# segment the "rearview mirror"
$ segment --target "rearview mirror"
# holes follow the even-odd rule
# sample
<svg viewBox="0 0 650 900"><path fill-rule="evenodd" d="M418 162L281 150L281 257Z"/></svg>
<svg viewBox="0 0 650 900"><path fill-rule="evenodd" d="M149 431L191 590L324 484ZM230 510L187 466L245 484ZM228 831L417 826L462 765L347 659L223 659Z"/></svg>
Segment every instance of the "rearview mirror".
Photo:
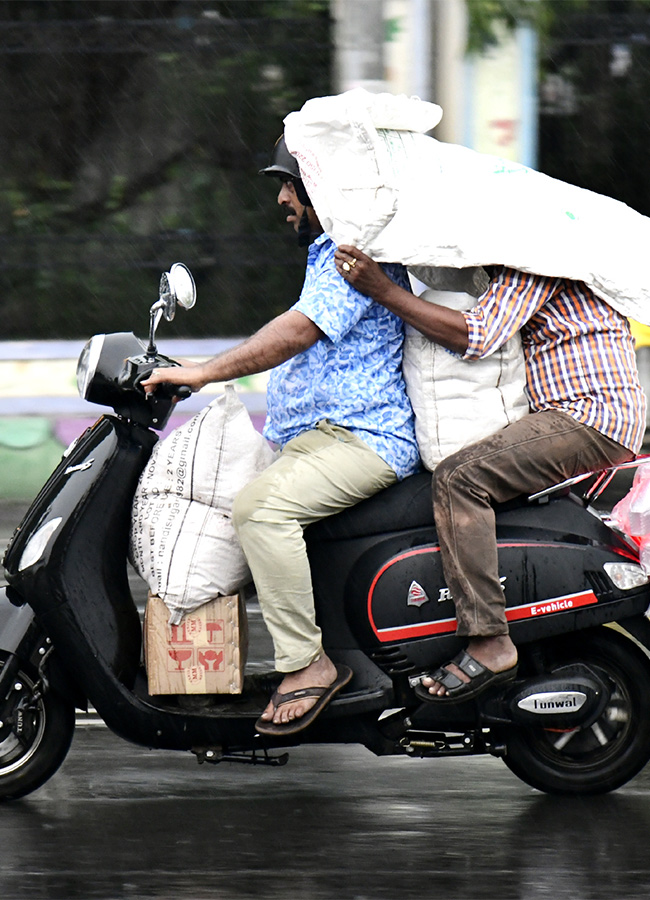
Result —
<svg viewBox="0 0 650 900"><path fill-rule="evenodd" d="M174 263L167 275L170 293L175 296L176 303L185 309L189 309L193 307L196 301L196 289L194 280L190 271L186 265L182 263Z"/></svg>
<svg viewBox="0 0 650 900"><path fill-rule="evenodd" d="M147 352L149 356L156 354L155 334L162 315L168 322L174 319L177 305L187 309L192 308L196 301L196 289L193 277L189 269L182 263L176 263L171 266L170 271L162 274L159 287L159 297L150 310L150 321L149 344Z"/></svg>

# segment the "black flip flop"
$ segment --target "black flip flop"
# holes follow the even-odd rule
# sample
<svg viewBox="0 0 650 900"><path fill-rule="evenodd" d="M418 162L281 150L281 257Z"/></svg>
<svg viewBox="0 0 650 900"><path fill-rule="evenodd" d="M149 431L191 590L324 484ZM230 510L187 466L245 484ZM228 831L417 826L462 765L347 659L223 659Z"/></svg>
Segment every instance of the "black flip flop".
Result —
<svg viewBox="0 0 650 900"><path fill-rule="evenodd" d="M310 687L282 694L275 690L271 700L276 708L282 704L305 698L318 697L317 703L301 717L285 724L277 724L259 718L255 725L256 731L260 734L277 737L292 735L301 731L311 724L336 694L352 679L353 673L351 669L344 665L336 665L337 677L333 683L326 687Z"/></svg>
<svg viewBox="0 0 650 900"><path fill-rule="evenodd" d="M484 666L465 651L461 651L451 662L470 678L470 682L464 682L447 668L448 664L439 668L428 677L440 683L446 690L446 695L440 696L431 694L422 684L417 684L414 690L417 697L422 700L433 703L457 703L472 699L478 696L490 687L510 682L517 676L517 665L502 672L496 673Z"/></svg>

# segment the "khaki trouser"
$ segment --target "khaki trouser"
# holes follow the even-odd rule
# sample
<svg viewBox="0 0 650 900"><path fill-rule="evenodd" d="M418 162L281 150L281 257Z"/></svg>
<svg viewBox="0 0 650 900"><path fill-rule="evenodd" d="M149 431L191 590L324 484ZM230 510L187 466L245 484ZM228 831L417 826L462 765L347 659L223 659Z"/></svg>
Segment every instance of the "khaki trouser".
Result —
<svg viewBox="0 0 650 900"><path fill-rule="evenodd" d="M589 427L581 424L564 412L548 410L528 415L493 435L461 450L442 461L436 469L433 478L433 506L444 574L455 604L458 623L457 634L461 636L491 636L509 633L505 612L505 598L499 579L495 516L492 504L505 502L523 494L532 494L578 474L615 465L632 458L634 453Z"/></svg>
<svg viewBox="0 0 650 900"><path fill-rule="evenodd" d="M373 495L397 480L394 470L360 439L347 430L324 420L286 444L273 464L237 495L233 508L233 521L250 567L264 619L274 643L276 669L281 672L291 672L306 667L322 653L321 631L316 622L310 569L303 533L304 527Z"/></svg>

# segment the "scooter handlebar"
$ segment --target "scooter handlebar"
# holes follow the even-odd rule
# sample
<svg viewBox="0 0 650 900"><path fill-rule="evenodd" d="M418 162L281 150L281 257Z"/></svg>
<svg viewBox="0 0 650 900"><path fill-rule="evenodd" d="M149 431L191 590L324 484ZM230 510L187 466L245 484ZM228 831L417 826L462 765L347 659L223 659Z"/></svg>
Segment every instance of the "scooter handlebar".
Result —
<svg viewBox="0 0 650 900"><path fill-rule="evenodd" d="M190 386L184 385L180 385L176 387L175 396L180 400L186 400L191 396L193 392Z"/></svg>
<svg viewBox="0 0 650 900"><path fill-rule="evenodd" d="M179 385L169 382L163 382L158 384L148 397L167 398L172 398L179 401L185 400L189 398L193 392L191 388L187 385Z"/></svg>

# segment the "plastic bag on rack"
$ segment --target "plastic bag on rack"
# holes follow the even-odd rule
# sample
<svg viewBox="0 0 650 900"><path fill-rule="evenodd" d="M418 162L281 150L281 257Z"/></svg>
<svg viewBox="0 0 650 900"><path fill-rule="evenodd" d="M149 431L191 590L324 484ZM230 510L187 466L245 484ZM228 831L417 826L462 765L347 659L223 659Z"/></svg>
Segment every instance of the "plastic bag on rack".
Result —
<svg viewBox="0 0 650 900"><path fill-rule="evenodd" d="M628 493L614 506L610 518L613 525L626 534L638 539L642 567L646 573L650 573L650 464L639 465L635 474L632 485Z"/></svg>
<svg viewBox="0 0 650 900"><path fill-rule="evenodd" d="M650 576L650 534L644 536L640 539L639 550L639 559L642 570L645 574Z"/></svg>

